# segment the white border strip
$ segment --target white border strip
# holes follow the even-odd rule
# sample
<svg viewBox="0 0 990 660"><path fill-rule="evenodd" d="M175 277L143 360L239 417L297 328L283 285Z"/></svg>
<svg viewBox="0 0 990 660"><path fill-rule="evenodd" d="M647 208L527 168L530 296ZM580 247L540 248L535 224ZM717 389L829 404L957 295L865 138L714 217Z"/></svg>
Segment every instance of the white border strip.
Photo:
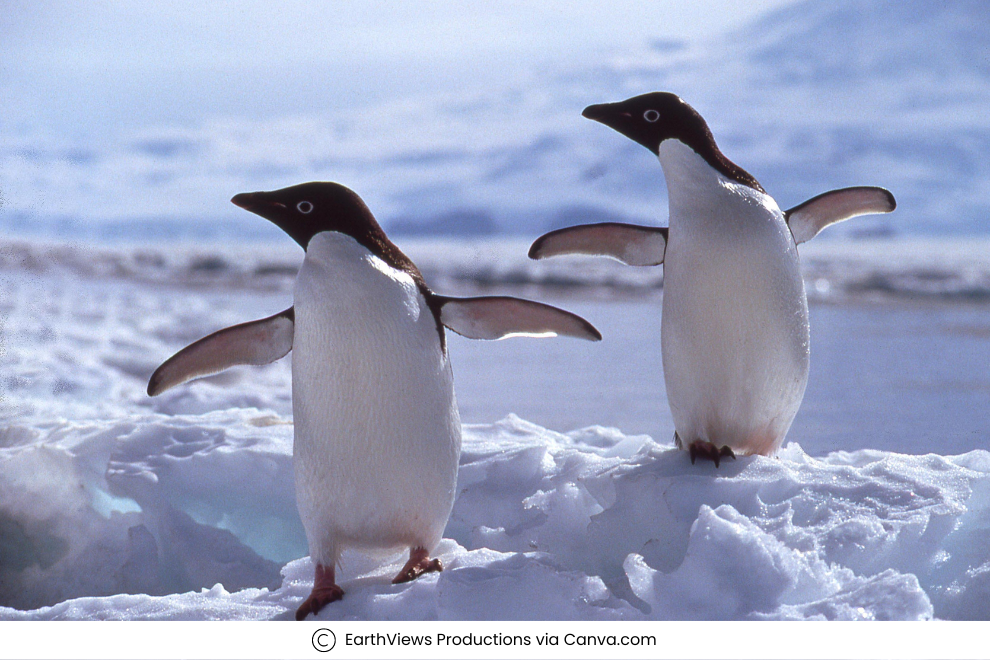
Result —
<svg viewBox="0 0 990 660"><path fill-rule="evenodd" d="M195 658L241 659L306 658L401 658L540 659L635 658L802 660L868 659L960 660L990 657L990 624L979 622L876 623L852 622L456 622L0 622L0 657L33 659L69 658L115 660Z"/></svg>

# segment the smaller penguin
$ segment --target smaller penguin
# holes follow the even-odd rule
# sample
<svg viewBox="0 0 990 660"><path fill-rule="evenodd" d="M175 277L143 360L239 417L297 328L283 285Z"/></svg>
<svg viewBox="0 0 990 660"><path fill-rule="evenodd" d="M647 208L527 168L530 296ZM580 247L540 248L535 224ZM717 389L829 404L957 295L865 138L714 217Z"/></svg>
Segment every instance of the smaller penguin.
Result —
<svg viewBox="0 0 990 660"><path fill-rule="evenodd" d="M658 157L666 179L669 203L669 227L647 227L618 223L582 225L551 232L534 241L528 255L535 260L563 254L605 255L634 266L664 265L664 292L662 304L661 347L665 384L675 427L674 444L689 451L692 464L699 455L716 463L737 453L772 455L781 445L802 401L810 364L810 337L807 302L796 246L815 237L825 226L866 213L886 213L895 209L893 194L879 187L857 187L828 191L784 212L753 176L728 159L719 149L704 118L675 94L656 92L618 102L588 106L582 116L600 122L639 143Z"/></svg>
<svg viewBox="0 0 990 660"><path fill-rule="evenodd" d="M267 318L223 329L184 348L160 366L151 377L147 391L152 397L187 380L241 364L264 365L292 352L293 456L297 504L315 567L313 591L297 610L298 621L345 595L335 580L335 569L344 548L380 551L409 548L409 560L392 581L397 584L443 568L439 559L429 557L440 540L454 501L461 440L461 428L444 328L473 339L499 339L510 336L550 337L559 334L598 342L601 333L581 317L544 304L505 296L458 298L441 296L429 289L416 265L387 237L360 196L338 183L312 182L273 191L239 194L230 201L278 225L306 251L295 285L293 307Z"/></svg>

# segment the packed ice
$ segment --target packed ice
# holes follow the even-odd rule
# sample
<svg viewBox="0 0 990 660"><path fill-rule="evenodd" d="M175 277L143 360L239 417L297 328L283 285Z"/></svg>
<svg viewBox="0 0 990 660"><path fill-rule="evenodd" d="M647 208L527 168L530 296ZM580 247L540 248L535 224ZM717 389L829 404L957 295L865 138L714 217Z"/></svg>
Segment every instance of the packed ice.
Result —
<svg viewBox="0 0 990 660"><path fill-rule="evenodd" d="M615 429L593 427L561 435L512 416L492 424L467 426L455 507L438 554L447 570L398 587L389 580L404 557L345 556L340 581L348 595L319 614L326 619L868 619L987 618L987 568L990 564L985 525L990 505L990 452L978 451L955 457L902 455L868 450L812 458L792 442L776 458L744 457L721 466L691 465L685 453L645 436L627 436ZM3 450L4 582L3 619L285 619L311 586L312 568L293 506L290 427L281 415L248 407L197 415L146 414L96 429L64 424Z"/></svg>

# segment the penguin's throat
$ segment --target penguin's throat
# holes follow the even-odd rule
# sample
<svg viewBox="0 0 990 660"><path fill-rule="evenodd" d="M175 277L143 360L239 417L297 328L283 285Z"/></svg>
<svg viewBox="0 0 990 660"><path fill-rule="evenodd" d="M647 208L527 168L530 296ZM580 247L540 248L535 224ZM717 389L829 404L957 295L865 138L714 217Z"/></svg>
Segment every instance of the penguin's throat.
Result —
<svg viewBox="0 0 990 660"><path fill-rule="evenodd" d="M673 176L689 185L693 182L704 183L718 178L745 187L762 194L767 193L753 176L728 159L718 148L713 141L699 144L692 147L677 139L667 139L661 143L658 153L659 158L669 185Z"/></svg>
<svg viewBox="0 0 990 660"><path fill-rule="evenodd" d="M721 205L732 184L720 173L690 147L677 140L669 139L662 143L659 152L659 159L663 170L667 188L671 218L680 215L694 216L698 215L709 216L715 211L715 206Z"/></svg>
<svg viewBox="0 0 990 660"><path fill-rule="evenodd" d="M725 177L714 168L701 156L693 149L677 139L668 139L661 144L658 155L667 184L668 194L675 195L681 191L696 196L707 191L714 191L726 181Z"/></svg>
<svg viewBox="0 0 990 660"><path fill-rule="evenodd" d="M659 157L666 181L669 205L669 222L671 227L678 225L680 230L696 228L708 232L713 224L742 228L750 218L756 220L773 214L776 206L770 197L746 184L730 178L715 168L692 148L677 140L669 139L660 144Z"/></svg>

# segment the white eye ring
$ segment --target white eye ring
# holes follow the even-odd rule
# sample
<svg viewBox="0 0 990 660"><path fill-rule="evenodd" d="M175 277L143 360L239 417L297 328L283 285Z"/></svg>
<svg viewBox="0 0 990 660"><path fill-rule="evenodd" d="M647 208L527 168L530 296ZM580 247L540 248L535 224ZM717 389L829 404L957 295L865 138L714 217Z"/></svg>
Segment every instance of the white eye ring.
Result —
<svg viewBox="0 0 990 660"><path fill-rule="evenodd" d="M643 117L647 122L654 123L659 120L660 114L657 110L653 109L649 109L644 112Z"/></svg>
<svg viewBox="0 0 990 660"><path fill-rule="evenodd" d="M308 214L314 209L314 205L308 201L300 201L296 207L298 211L304 214Z"/></svg>

